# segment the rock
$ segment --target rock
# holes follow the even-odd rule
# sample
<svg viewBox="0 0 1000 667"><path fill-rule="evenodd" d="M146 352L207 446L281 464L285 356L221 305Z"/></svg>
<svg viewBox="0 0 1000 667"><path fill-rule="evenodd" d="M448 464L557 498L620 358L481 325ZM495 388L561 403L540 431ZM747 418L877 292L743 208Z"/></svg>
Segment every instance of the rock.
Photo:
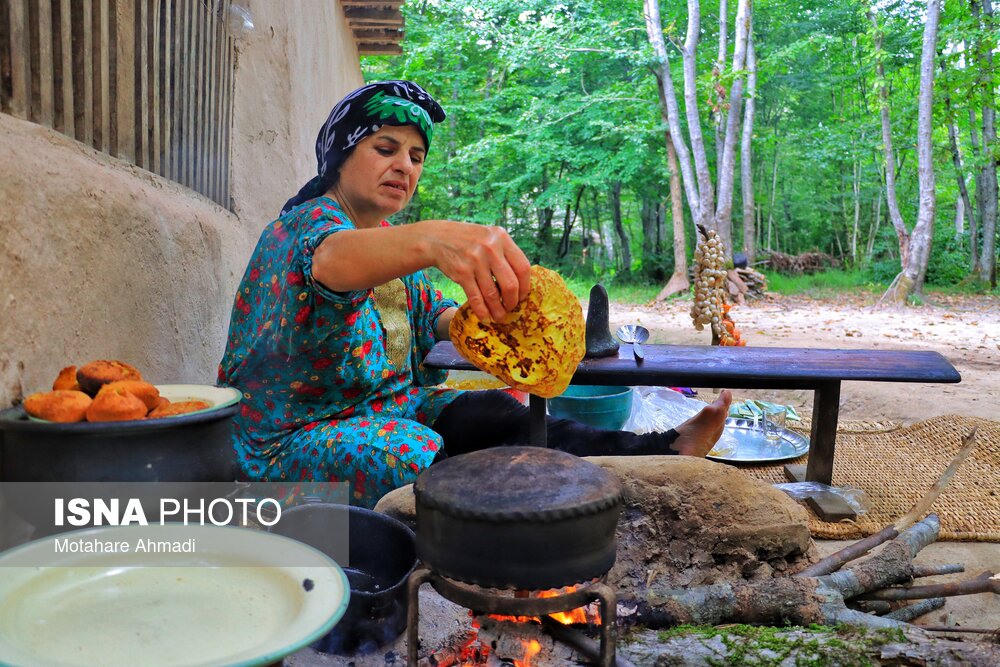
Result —
<svg viewBox="0 0 1000 667"><path fill-rule="evenodd" d="M586 459L615 473L623 483L626 503L617 528L617 560L607 579L620 590L639 590L652 585L678 587L741 580L757 580L786 575L798 570L817 555L807 526L808 512L782 492L727 465L693 457L673 456L590 457ZM415 500L411 485L386 494L374 508L415 528Z"/></svg>
<svg viewBox="0 0 1000 667"><path fill-rule="evenodd" d="M415 501L412 483L394 490L382 497L374 507L375 511L386 514L400 521L415 530L416 526Z"/></svg>
<svg viewBox="0 0 1000 667"><path fill-rule="evenodd" d="M647 457L588 457L591 461L615 473L623 483L626 504L618 525L617 560L608 581L619 589L636 590L652 585L677 587L782 576L801 569L816 554L807 525L808 512L784 493L727 465L693 457L651 456Z"/></svg>

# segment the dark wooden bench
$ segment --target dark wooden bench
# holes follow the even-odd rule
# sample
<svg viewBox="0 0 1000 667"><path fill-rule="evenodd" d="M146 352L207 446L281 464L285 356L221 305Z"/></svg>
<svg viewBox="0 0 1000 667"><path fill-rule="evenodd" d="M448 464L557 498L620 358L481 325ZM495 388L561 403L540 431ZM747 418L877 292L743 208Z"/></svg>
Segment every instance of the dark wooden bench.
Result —
<svg viewBox="0 0 1000 667"><path fill-rule="evenodd" d="M637 365L629 346L623 345L616 356L584 359L573 376L572 383L642 386L666 386L713 387L736 389L806 389L814 392L810 446L807 466L785 466L790 479L831 484L839 410L840 389L842 381L957 383L962 379L957 370L940 353L926 351L653 345L645 345L645 362ZM474 366L459 355L450 342L440 342L425 358L425 366L443 369L476 370ZM545 401L532 396L532 435L539 444L545 444L544 423ZM832 504L824 519L832 520L847 513Z"/></svg>

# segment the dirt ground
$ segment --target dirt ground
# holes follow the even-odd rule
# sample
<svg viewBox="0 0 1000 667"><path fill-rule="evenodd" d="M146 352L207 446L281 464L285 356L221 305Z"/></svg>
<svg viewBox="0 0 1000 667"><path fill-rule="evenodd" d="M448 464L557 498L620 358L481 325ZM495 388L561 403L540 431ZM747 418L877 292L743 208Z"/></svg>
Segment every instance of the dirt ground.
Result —
<svg viewBox="0 0 1000 667"><path fill-rule="evenodd" d="M841 384L841 420L895 420L908 424L933 416L953 414L1000 420L1000 298L988 296L961 297L930 295L924 306L895 310L872 310L870 297L852 296L824 299L770 295L765 300L734 307L730 314L750 346L770 347L819 347L826 348L928 350L938 351L961 372L962 382L950 385L847 382ZM640 305L611 304L612 330L623 323L640 323L651 331L651 343L711 344L710 331L695 332L688 312L690 300ZM740 390L738 395L771 400L811 411L812 391L768 391Z"/></svg>
<svg viewBox="0 0 1000 667"><path fill-rule="evenodd" d="M962 375L961 383L947 385L844 382L841 391L841 419L871 421L892 420L908 424L935 416L953 414L1000 420L1000 297L962 297L930 295L923 306L897 310L873 310L871 297L851 296L826 299L769 295L767 299L736 307L730 313L749 345L775 347L821 347L826 348L928 350L940 352ZM710 332L695 332L688 313L690 301L677 301L638 306L611 304L611 328L627 323L639 323L651 330L651 342L681 344L710 344ZM1000 573L1000 543L938 542L923 550L916 561L930 564L965 563L966 573L931 578L920 583L944 583L971 578L986 570ZM950 598L945 607L918 620L921 624L1000 629L1000 595L987 594ZM767 391L739 390L737 396L760 398L794 406L803 414L811 413L812 391ZM817 543L821 555L832 553L850 542L824 541Z"/></svg>

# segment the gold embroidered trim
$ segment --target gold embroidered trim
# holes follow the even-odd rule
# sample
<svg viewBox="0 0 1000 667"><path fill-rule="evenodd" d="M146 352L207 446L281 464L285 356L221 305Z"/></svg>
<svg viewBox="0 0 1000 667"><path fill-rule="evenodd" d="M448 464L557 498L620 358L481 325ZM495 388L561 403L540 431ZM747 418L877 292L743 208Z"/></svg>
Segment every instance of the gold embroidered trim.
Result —
<svg viewBox="0 0 1000 667"><path fill-rule="evenodd" d="M398 370L404 369L408 364L411 345L411 334L407 306L407 297L405 285L401 279L395 279L373 289L373 300L381 319L384 331L386 353L394 367Z"/></svg>

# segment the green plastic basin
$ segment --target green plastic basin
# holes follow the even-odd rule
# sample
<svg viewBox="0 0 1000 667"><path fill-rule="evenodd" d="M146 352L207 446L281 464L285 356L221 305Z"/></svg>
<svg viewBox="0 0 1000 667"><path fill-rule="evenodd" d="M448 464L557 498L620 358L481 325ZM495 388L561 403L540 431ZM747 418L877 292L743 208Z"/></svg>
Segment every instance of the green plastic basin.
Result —
<svg viewBox="0 0 1000 667"><path fill-rule="evenodd" d="M633 396L633 388L625 386L570 385L563 394L548 400L548 413L554 417L570 419L599 428L610 430L620 430L627 420L631 411Z"/></svg>

